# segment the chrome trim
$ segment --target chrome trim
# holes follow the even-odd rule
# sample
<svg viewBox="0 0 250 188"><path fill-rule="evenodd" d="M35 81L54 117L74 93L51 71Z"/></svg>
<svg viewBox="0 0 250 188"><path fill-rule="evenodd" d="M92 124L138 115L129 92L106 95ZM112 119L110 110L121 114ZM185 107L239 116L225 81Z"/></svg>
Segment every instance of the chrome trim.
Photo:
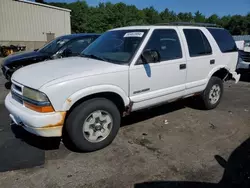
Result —
<svg viewBox="0 0 250 188"><path fill-rule="evenodd" d="M23 100L21 95L17 94L15 91L11 90L11 94L13 99L18 102L22 104L23 104Z"/></svg>
<svg viewBox="0 0 250 188"><path fill-rule="evenodd" d="M24 102L27 102L34 105L39 106L49 106L52 104L50 102L46 101L40 102L42 101L36 101L23 96L22 97Z"/></svg>
<svg viewBox="0 0 250 188"><path fill-rule="evenodd" d="M13 84L21 88L21 91L16 90L16 89L12 87L10 88L15 90L14 91L21 95L24 93L22 93L23 89L24 86L13 80L11 80L12 84L13 86Z"/></svg>

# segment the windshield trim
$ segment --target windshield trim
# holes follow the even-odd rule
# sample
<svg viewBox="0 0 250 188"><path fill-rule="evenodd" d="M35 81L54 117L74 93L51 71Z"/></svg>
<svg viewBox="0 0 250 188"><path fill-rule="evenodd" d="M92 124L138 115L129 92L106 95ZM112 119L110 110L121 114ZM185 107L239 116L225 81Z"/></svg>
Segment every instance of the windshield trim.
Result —
<svg viewBox="0 0 250 188"><path fill-rule="evenodd" d="M133 60L137 54L139 50L140 49L142 44L144 41L147 35L148 35L149 29L142 29L145 30L145 34L144 34L140 43L138 46L138 47L134 53L130 58L126 64L128 64L130 66Z"/></svg>
<svg viewBox="0 0 250 188"><path fill-rule="evenodd" d="M142 31L144 32L144 36L143 34L142 39L139 44L136 50L130 58L125 62L117 60L107 59L109 58L104 58L108 60L106 62L115 64L124 65L130 65L134 58L138 52L138 51L141 47L141 46L145 39L148 34L148 33L150 29L132 29L130 30L126 29L122 29L120 30L112 30L105 32L108 33L106 32L122 31L131 31L135 32L138 31ZM83 57L85 56L84 52L87 48L91 46L92 44L88 46L81 54L82 58Z"/></svg>
<svg viewBox="0 0 250 188"><path fill-rule="evenodd" d="M145 29L145 33L143 37L142 38L141 42L138 47L134 54L133 53L133 57L132 55L128 62L129 67L130 66L133 60L137 54L141 47L143 42L144 42L145 39L148 34L148 33L150 29Z"/></svg>

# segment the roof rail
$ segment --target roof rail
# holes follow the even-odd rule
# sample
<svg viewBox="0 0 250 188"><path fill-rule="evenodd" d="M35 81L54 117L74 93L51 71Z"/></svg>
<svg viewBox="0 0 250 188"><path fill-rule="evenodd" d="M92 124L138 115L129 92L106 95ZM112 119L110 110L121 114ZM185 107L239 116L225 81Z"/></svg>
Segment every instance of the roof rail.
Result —
<svg viewBox="0 0 250 188"><path fill-rule="evenodd" d="M175 26L194 26L209 27L219 27L218 25L209 23L200 23L184 22L172 22L168 23L159 23L155 25L167 25L172 26L170 25Z"/></svg>

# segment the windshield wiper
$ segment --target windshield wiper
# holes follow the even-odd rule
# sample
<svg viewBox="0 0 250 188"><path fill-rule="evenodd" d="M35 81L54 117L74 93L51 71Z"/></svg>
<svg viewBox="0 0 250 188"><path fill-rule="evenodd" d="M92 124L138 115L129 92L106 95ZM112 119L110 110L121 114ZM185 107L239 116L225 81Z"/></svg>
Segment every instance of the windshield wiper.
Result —
<svg viewBox="0 0 250 188"><path fill-rule="evenodd" d="M100 57L96 55L92 54L87 54L89 55L85 54L81 54L82 57L85 57L99 60L106 61L108 60L102 57Z"/></svg>

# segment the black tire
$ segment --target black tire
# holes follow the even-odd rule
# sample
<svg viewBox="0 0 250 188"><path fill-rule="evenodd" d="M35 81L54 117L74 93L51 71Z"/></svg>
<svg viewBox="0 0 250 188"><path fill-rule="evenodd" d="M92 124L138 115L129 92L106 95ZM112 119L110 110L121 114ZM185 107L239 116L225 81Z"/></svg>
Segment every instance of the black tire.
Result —
<svg viewBox="0 0 250 188"><path fill-rule="evenodd" d="M223 82L220 78L216 77L211 77L208 84L206 88L203 92L201 96L203 102L203 106L206 110L210 110L216 108L220 102L224 91ZM211 101L209 98L210 91L212 90L213 86L219 86L220 90L219 100L218 98L217 102L213 103Z"/></svg>
<svg viewBox="0 0 250 188"><path fill-rule="evenodd" d="M76 147L78 149L83 152L90 152L98 150L103 148L111 144L118 132L120 125L121 120L121 116L119 111L115 104L109 100L102 98L95 98L86 101L82 103L75 108L73 110L69 115L66 121L65 126L67 132L69 137L72 142ZM95 143L88 141L85 137L83 131L83 125L85 121L90 114L97 110L103 110L109 113L112 118L113 122L113 125L111 131L107 137L103 140L99 142Z"/></svg>

